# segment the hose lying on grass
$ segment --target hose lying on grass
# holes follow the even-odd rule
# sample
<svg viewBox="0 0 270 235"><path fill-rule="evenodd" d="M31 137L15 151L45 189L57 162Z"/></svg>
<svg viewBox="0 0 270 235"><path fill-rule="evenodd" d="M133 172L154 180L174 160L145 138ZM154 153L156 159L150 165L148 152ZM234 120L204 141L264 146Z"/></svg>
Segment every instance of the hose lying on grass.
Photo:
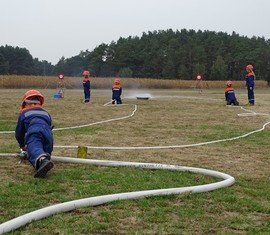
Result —
<svg viewBox="0 0 270 235"><path fill-rule="evenodd" d="M103 204L114 201L121 200L135 199L153 196L168 195L187 193L195 193L206 192L230 186L236 181L232 176L221 172L206 169L174 165L151 163L132 162L112 161L101 160L83 159L53 156L52 160L56 162L87 164L99 166L124 167L151 169L156 169L180 171L185 171L202 174L213 177L223 179L222 181L201 185L184 187L138 191L113 194L98 196L65 202L43 208L26 214L10 220L1 224L0 225L0 234L12 231L32 222L58 213L65 212L77 209L81 207L102 205ZM17 154L0 154L1 157L13 157Z"/></svg>
<svg viewBox="0 0 270 235"><path fill-rule="evenodd" d="M167 195L186 193L195 193L211 191L220 188L231 186L236 181L233 177L227 174L216 171L200 168L188 167L173 165L149 163L131 162L109 161L71 158L63 157L52 157L52 161L56 161L72 163L89 164L101 166L124 167L128 167L152 169L158 169L182 171L186 171L203 174L214 177L220 178L224 179L219 182L202 185L185 187L161 189L113 194L80 199L58 204L40 209L15 218L4 223L0 224L0 234L14 230L23 226L32 221L41 219L58 213L70 211L82 207L99 205L113 201L119 200L134 199L152 196ZM267 122L259 129L236 137L194 144L184 145L163 146L143 147L100 147L88 146L88 148L107 149L154 149L175 148L192 147L199 146L233 140L249 136L250 135L264 130L266 126L270 124L270 122ZM71 127L59 128L57 130L73 129L93 125L132 117L137 110L136 104L135 107L131 115L125 116L121 118L116 118L89 124ZM13 157L17 154L0 153L0 156L5 157ZM240 106L240 108L247 112L249 116L254 116L258 114L254 112L246 110ZM76 148L79 146L54 146L60 148ZM9 133L15 133L11 131L3 131L2 134ZM264 116L268 114L260 114ZM243 114L238 116L244 116Z"/></svg>

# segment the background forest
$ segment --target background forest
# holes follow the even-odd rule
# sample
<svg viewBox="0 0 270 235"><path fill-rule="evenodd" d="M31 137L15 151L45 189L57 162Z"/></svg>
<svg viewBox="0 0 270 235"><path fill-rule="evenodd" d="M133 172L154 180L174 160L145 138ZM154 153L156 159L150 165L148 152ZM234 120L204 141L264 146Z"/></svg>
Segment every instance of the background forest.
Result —
<svg viewBox="0 0 270 235"><path fill-rule="evenodd" d="M141 37L138 36L125 38L120 37L117 42L113 41L109 44L102 43L93 50L82 51L77 55L70 58L61 58L56 65L52 65L50 62L33 57L26 48L13 47L6 45L0 47L0 75L12 74L21 75L39 75L48 76L63 73L67 76L81 76L82 70L87 69L91 70L91 76L98 77L113 77L118 76L123 77L146 78L169 79L181 79L185 80L194 79L194 76L198 73L202 74L206 80L224 80L226 79L237 80L243 79L245 66L248 64L253 64L255 68L256 78L268 81L270 84L270 39L255 37L249 38L245 36L241 36L234 32L230 35L222 32L186 30L176 31L170 29L143 33Z"/></svg>

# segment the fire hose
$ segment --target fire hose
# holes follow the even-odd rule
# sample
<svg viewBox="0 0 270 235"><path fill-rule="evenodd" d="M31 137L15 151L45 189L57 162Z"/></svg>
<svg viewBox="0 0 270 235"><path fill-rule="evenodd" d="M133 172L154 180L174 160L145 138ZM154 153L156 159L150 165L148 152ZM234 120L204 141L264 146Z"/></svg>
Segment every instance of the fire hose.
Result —
<svg viewBox="0 0 270 235"><path fill-rule="evenodd" d="M209 176L223 179L222 181L201 185L184 187L174 188L160 189L140 191L112 194L80 199L57 204L40 209L26 214L10 220L1 224L0 225L0 234L12 231L32 222L58 213L71 211L82 207L102 205L109 202L121 200L136 199L153 196L170 195L189 193L198 193L212 191L221 188L231 186L236 181L233 177L224 173L207 169L165 164L149 163L133 162L111 161L73 158L52 156L52 160L55 161L70 163L89 164L99 166L122 167L126 167L150 169L156 169L180 171L185 171L202 174ZM15 156L11 154L6 154L4 155L0 154L0 156Z"/></svg>

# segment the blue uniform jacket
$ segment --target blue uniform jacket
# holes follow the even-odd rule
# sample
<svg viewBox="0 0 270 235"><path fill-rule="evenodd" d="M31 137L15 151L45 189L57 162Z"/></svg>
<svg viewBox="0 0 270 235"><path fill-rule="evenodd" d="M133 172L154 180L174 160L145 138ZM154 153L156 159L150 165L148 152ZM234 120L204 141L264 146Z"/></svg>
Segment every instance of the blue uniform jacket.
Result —
<svg viewBox="0 0 270 235"><path fill-rule="evenodd" d="M51 130L51 123L52 125L51 117L47 111L39 107L35 107L23 111L19 116L15 133L15 136L21 148L25 146L25 136L27 132L31 129L31 132L35 131L35 127L43 125L47 130L47 128Z"/></svg>
<svg viewBox="0 0 270 235"><path fill-rule="evenodd" d="M236 100L236 98L234 90L232 87L228 87L227 89L226 87L225 93L225 97L226 101L232 101Z"/></svg>
<svg viewBox="0 0 270 235"><path fill-rule="evenodd" d="M88 79L84 79L83 81L83 85L84 89L89 90L90 88L90 80Z"/></svg>
<svg viewBox="0 0 270 235"><path fill-rule="evenodd" d="M122 87L119 85L114 84L112 88L112 99L116 99L120 98L120 97L122 93Z"/></svg>
<svg viewBox="0 0 270 235"><path fill-rule="evenodd" d="M249 72L246 76L246 86L250 87L254 87L255 75L252 71L250 74Z"/></svg>

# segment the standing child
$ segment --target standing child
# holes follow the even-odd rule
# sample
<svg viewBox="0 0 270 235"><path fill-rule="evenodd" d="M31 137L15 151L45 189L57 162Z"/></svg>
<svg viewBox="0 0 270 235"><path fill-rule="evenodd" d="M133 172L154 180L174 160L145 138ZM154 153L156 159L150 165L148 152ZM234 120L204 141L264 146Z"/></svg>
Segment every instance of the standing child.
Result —
<svg viewBox="0 0 270 235"><path fill-rule="evenodd" d="M83 71L83 80L84 96L84 103L86 103L90 102L90 72L88 70L84 70L86 71Z"/></svg>
<svg viewBox="0 0 270 235"><path fill-rule="evenodd" d="M227 103L227 105L237 105L238 107L239 103L236 98L234 90L232 86L232 81L227 81L226 84L225 95L225 99Z"/></svg>
<svg viewBox="0 0 270 235"><path fill-rule="evenodd" d="M255 79L255 74L253 70L253 65L250 64L246 66L246 73L247 71L246 80L246 84L248 92L248 97L249 105L254 105L255 103L254 91Z"/></svg>
<svg viewBox="0 0 270 235"><path fill-rule="evenodd" d="M53 136L52 132L51 127L52 122L51 117L47 111L42 108L44 101L44 97L39 91L35 90L29 90L24 94L21 107L21 111L18 120L15 135L20 147L23 151L27 151L28 159L29 161L36 170L34 177L44 178L49 170L53 168L53 163L50 161L53 148Z"/></svg>
<svg viewBox="0 0 270 235"><path fill-rule="evenodd" d="M115 104L115 102L118 104L122 104L121 96L122 92L122 88L120 83L120 79L115 79L114 83L112 87L112 104Z"/></svg>

